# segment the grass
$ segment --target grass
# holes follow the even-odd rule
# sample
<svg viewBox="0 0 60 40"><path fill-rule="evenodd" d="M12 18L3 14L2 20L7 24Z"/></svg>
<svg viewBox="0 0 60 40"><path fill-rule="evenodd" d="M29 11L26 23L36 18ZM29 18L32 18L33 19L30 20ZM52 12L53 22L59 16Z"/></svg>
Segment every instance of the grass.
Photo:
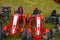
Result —
<svg viewBox="0 0 60 40"><path fill-rule="evenodd" d="M17 11L18 6L23 6L24 12L24 13L28 14L32 13L35 7L39 8L41 10L44 17L44 18L49 14L50 14L53 9L57 10L57 14L59 14L60 12L60 4L53 2L53 0L0 0L0 6L11 6L12 10L11 8L12 12L10 13L13 13L16 9ZM45 27L50 28L48 29L53 28L51 27L55 24L52 25L51 23L45 24L44 22ZM16 40L21 37L8 37L7 40ZM58 35L57 35L55 39L55 40L59 40L60 38Z"/></svg>

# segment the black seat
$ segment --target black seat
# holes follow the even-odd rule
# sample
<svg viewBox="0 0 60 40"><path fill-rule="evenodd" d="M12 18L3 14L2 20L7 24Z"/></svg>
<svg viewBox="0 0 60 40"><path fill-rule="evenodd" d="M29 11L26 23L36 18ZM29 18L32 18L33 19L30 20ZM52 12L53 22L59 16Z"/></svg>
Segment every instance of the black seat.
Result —
<svg viewBox="0 0 60 40"><path fill-rule="evenodd" d="M53 10L51 14L51 16L56 16L56 10Z"/></svg>
<svg viewBox="0 0 60 40"><path fill-rule="evenodd" d="M39 11L38 8L35 8L33 12L33 15L37 15L41 13L40 9Z"/></svg>

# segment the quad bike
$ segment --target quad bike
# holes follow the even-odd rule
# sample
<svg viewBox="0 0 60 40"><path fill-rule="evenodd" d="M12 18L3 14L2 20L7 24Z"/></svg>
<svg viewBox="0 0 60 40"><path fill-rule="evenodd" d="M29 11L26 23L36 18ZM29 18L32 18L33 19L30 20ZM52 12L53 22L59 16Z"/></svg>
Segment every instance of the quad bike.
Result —
<svg viewBox="0 0 60 40"><path fill-rule="evenodd" d="M52 14L47 16L45 19L46 24L47 22L51 22L55 24L53 25L55 25L53 29L54 29L56 33L57 31L60 35L60 15L56 14L53 13L56 13L56 9L55 11L53 10Z"/></svg>
<svg viewBox="0 0 60 40"><path fill-rule="evenodd" d="M22 32L23 32L26 22L26 14L23 14L23 8L21 7L20 6L16 12L15 11L12 17L12 19L9 25L5 25L3 29L3 30L7 31L8 35L13 36L17 36ZM23 19L23 23L20 29L19 29L18 25L20 21L21 22Z"/></svg>
<svg viewBox="0 0 60 40"><path fill-rule="evenodd" d="M26 14L21 15L21 14L18 14L17 12L14 12L13 16L12 16L12 19L9 25L6 25L1 29L6 32L5 33L7 33L5 34L6 36L19 36L20 35L20 33L23 33L24 30L24 28L26 24ZM23 20L23 23L20 28L17 26L20 25L19 22L21 22ZM7 34L7 35L6 34Z"/></svg>
<svg viewBox="0 0 60 40"><path fill-rule="evenodd" d="M49 14L46 18L45 16L45 22L47 23L48 22L57 23L57 17L60 17L58 16L60 15L56 14L56 10L53 10L50 16Z"/></svg>
<svg viewBox="0 0 60 40"><path fill-rule="evenodd" d="M29 40L32 40L30 38L33 38L33 40L43 40L41 39L49 40L55 36L52 34L56 34L53 32L55 31L51 29L51 31L50 31L46 28L44 26L42 20L43 20L41 15L34 16L30 15L29 18L29 24L28 31L30 34L29 35ZM32 18L34 22L33 26L34 25L33 27L32 25Z"/></svg>
<svg viewBox="0 0 60 40"><path fill-rule="evenodd" d="M16 36L20 35L21 31L22 33L26 23L25 21L26 19L26 14L23 15L23 16L18 14L14 14L12 18L12 20L10 24L9 25L5 25L3 29L3 30L7 32L9 36ZM18 25L19 21L20 23L22 19L23 20L23 23L20 29L19 29ZM20 17L22 16L22 18Z"/></svg>
<svg viewBox="0 0 60 40"><path fill-rule="evenodd" d="M55 2L60 3L60 0L52 0Z"/></svg>
<svg viewBox="0 0 60 40"><path fill-rule="evenodd" d="M33 14L34 15L31 14L29 15L28 20L28 25L29 25L28 29L24 29L24 33L22 34L23 36L22 35L22 40L42 40L43 39L48 40L52 39L55 35L52 34L56 34L53 32L55 32L52 28L50 31L46 28L44 27L43 22L43 17L40 15L38 15L39 13L36 14L35 15Z"/></svg>
<svg viewBox="0 0 60 40"><path fill-rule="evenodd" d="M1 18L2 22L7 22L5 21L9 18L9 14L11 13L11 7L5 6L7 7L3 6L0 12L0 20Z"/></svg>
<svg viewBox="0 0 60 40"><path fill-rule="evenodd" d="M0 40L3 40L4 37L6 39L7 36L6 31L2 30L2 22L0 22Z"/></svg>

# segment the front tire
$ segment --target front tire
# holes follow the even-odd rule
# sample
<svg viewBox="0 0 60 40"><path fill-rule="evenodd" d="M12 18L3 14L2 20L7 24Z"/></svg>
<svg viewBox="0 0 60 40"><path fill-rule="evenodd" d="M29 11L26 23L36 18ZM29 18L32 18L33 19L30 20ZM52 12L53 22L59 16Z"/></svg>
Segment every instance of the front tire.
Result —
<svg viewBox="0 0 60 40"><path fill-rule="evenodd" d="M27 40L26 36L27 34L27 30L25 28L24 31L22 33L22 40Z"/></svg>
<svg viewBox="0 0 60 40"><path fill-rule="evenodd" d="M28 40L32 40L32 36L27 30L27 38Z"/></svg>
<svg viewBox="0 0 60 40"><path fill-rule="evenodd" d="M44 40L54 40L55 34L55 30L53 29L51 29L49 33L45 34Z"/></svg>

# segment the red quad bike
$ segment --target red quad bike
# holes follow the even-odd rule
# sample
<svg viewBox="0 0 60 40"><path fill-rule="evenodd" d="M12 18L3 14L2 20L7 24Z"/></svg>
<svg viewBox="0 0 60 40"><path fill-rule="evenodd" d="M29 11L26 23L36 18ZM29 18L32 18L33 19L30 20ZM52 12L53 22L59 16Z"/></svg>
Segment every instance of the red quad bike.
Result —
<svg viewBox="0 0 60 40"><path fill-rule="evenodd" d="M55 34L53 29L52 29L49 31L46 27L45 29L42 19L43 21L43 17L40 15L31 16L33 15L31 13L29 16L29 21L28 34L28 40L32 40L33 37L33 40L42 40L43 39L47 40L54 39L52 38L56 35L53 34ZM33 25L33 23L34 23L34 24Z"/></svg>
<svg viewBox="0 0 60 40"><path fill-rule="evenodd" d="M26 19L26 14L24 14L24 15L21 19L21 15L17 14L14 14L11 22L10 25L5 25L3 29L3 30L7 31L9 36L18 36L19 34L19 33L23 32L23 29L26 23L25 21ZM18 29L18 25L19 21L22 22L19 20L22 20L23 18L23 22L24 22L20 29Z"/></svg>
<svg viewBox="0 0 60 40"><path fill-rule="evenodd" d="M52 0L55 2L60 3L60 0Z"/></svg>
<svg viewBox="0 0 60 40"><path fill-rule="evenodd" d="M19 36L21 32L22 33L23 33L26 22L26 14L21 15L22 13L19 14L16 12L15 11L12 17L12 19L9 25L5 25L2 30L7 32L5 33L10 36ZM23 19L23 23L20 29L19 29L18 25L20 21L21 22ZM21 12L22 12L22 11L21 10Z"/></svg>

